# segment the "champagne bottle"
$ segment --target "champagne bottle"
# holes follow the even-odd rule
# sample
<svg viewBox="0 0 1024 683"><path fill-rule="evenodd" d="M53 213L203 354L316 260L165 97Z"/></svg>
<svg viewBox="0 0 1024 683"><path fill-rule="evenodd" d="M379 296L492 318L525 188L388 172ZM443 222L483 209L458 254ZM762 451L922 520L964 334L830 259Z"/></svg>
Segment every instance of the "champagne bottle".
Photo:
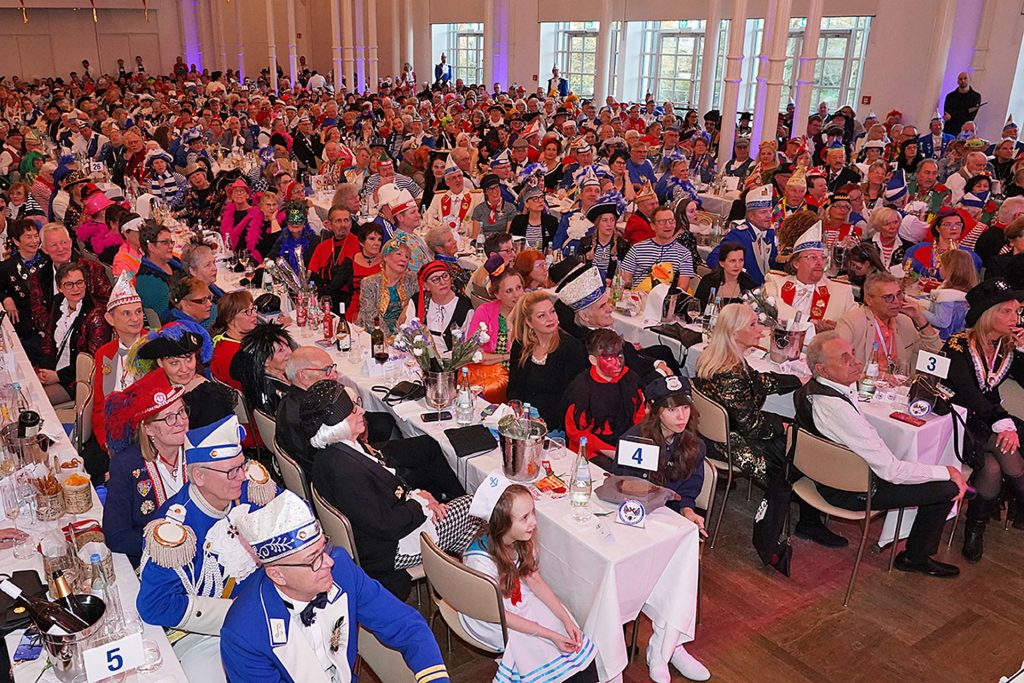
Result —
<svg viewBox="0 0 1024 683"><path fill-rule="evenodd" d="M339 312L340 316L336 336L336 344L338 352L347 353L351 350L351 330L345 315L345 303L339 303Z"/></svg>
<svg viewBox="0 0 1024 683"><path fill-rule="evenodd" d="M85 620L55 602L51 602L24 595L21 589L9 580L0 581L0 590L12 598L26 609L31 619L42 632L57 636L68 635L82 630L90 626ZM63 586L67 588L66 579Z"/></svg>
<svg viewBox="0 0 1024 683"><path fill-rule="evenodd" d="M78 600L71 589L67 579L61 570L57 570L51 574L54 602L62 607L70 613L84 619L84 613Z"/></svg>

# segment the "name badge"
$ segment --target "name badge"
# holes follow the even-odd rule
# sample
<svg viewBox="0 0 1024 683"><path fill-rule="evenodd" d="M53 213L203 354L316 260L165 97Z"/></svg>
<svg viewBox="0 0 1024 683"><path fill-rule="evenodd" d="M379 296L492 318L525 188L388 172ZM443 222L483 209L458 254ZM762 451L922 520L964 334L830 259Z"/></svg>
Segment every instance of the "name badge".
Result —
<svg viewBox="0 0 1024 683"><path fill-rule="evenodd" d="M616 452L616 461L619 465L651 471L658 471L660 455L660 447L646 440L621 438L619 441Z"/></svg>
<svg viewBox="0 0 1024 683"><path fill-rule="evenodd" d="M271 636L271 645L279 645L287 643L287 634L284 619L271 618L270 622Z"/></svg>
<svg viewBox="0 0 1024 683"><path fill-rule="evenodd" d="M644 506L639 500L627 500L619 505L616 521L621 524L633 527L644 528L645 524L646 511Z"/></svg>

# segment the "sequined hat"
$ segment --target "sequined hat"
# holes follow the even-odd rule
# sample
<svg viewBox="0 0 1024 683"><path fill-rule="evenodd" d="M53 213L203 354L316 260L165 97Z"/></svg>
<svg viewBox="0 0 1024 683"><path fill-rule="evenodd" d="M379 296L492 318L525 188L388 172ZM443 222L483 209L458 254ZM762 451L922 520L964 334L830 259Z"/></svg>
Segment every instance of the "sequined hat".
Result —
<svg viewBox="0 0 1024 683"><path fill-rule="evenodd" d="M264 507L252 510L238 520L237 527L243 538L249 543L259 560L265 564L288 557L316 543L322 537L322 530L308 504L291 491L283 490Z"/></svg>
<svg viewBox="0 0 1024 683"><path fill-rule="evenodd" d="M322 425L334 426L342 422L354 411L355 407L350 395L342 384L336 380L324 379L313 384L305 393L300 409L300 416L304 431L310 435L315 434Z"/></svg>
<svg viewBox="0 0 1024 683"><path fill-rule="evenodd" d="M124 271L118 278L113 287L107 303L106 309L108 312L121 305L132 304L141 304L141 299L134 286L134 277L130 271Z"/></svg>
<svg viewBox="0 0 1024 683"><path fill-rule="evenodd" d="M560 300L574 311L583 310L599 300L606 290L605 280L596 266L588 266L577 274L572 272L559 286L556 291Z"/></svg>
<svg viewBox="0 0 1024 683"><path fill-rule="evenodd" d="M773 191L771 185L764 185L754 188L749 191L746 196L746 209L772 208Z"/></svg>
<svg viewBox="0 0 1024 683"><path fill-rule="evenodd" d="M1019 302L1024 300L1024 291L1014 290L1003 278L992 278L983 281L968 292L966 297L969 308L965 320L965 326L969 328L974 326L985 311L992 307L1007 301L1015 300Z"/></svg>

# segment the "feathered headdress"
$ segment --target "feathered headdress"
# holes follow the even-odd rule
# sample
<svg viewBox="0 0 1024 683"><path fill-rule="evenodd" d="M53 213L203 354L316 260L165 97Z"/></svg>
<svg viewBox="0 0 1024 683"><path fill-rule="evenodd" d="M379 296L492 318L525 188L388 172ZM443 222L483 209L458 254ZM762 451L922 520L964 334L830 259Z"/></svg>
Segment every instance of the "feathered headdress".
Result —
<svg viewBox="0 0 1024 683"><path fill-rule="evenodd" d="M112 393L106 397L104 405L105 425L107 432L107 443L111 453L116 454L128 447L135 440L135 432L143 419L158 412L184 395L184 389L180 387L172 387L164 371L148 372L122 391Z"/></svg>
<svg viewBox="0 0 1024 683"><path fill-rule="evenodd" d="M208 332L200 325L190 320L179 320L165 325L158 330L151 331L137 341L129 350L126 361L128 368L135 377L140 377L149 373L156 367L155 356L151 353L156 347L143 351L149 345L176 347L180 354L188 353L190 349L199 351L199 361L205 365L212 359L213 345Z"/></svg>

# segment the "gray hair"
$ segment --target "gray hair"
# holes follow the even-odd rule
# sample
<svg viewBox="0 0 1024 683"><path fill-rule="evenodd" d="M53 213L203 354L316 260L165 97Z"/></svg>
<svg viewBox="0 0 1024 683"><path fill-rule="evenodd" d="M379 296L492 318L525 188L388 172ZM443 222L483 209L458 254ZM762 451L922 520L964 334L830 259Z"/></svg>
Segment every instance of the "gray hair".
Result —
<svg viewBox="0 0 1024 683"><path fill-rule="evenodd" d="M199 256L202 250L208 250L212 253L212 247L204 243L191 243L183 246L180 261L186 273L191 273L192 269L198 266L198 262Z"/></svg>
<svg viewBox="0 0 1024 683"><path fill-rule="evenodd" d="M834 330L829 330L815 335L811 342L809 343L806 354L806 362L812 373L816 374L816 366L824 362L825 356L823 347L828 343L842 337Z"/></svg>
<svg viewBox="0 0 1024 683"><path fill-rule="evenodd" d="M892 283L901 284L901 280L888 271L876 271L871 273L866 277L863 289L864 293L873 293L877 286Z"/></svg>
<svg viewBox="0 0 1024 683"><path fill-rule="evenodd" d="M57 222L51 222L44 225L40 231L40 240L44 239L47 235L54 233L59 233L66 237L70 238L70 234L67 228L63 223Z"/></svg>
<svg viewBox="0 0 1024 683"><path fill-rule="evenodd" d="M298 386L302 386L298 379L299 372L310 368L311 355L322 350L318 347L314 346L303 346L294 350L288 361L286 361L284 372L287 379L291 384Z"/></svg>
<svg viewBox="0 0 1024 683"><path fill-rule="evenodd" d="M430 250L436 252L437 247L444 245L447 241L448 237L451 233L451 229L444 225L440 225L434 227L429 230L424 237L424 241Z"/></svg>
<svg viewBox="0 0 1024 683"><path fill-rule="evenodd" d="M1024 196L1019 196L1007 197L1000 206L995 217L996 222L1007 224L1014 220L1015 214L1019 211L1024 210Z"/></svg>
<svg viewBox="0 0 1024 683"><path fill-rule="evenodd" d="M358 189L354 184L344 183L338 186L332 199L332 206L339 206L344 204L344 201L352 196L358 196Z"/></svg>

